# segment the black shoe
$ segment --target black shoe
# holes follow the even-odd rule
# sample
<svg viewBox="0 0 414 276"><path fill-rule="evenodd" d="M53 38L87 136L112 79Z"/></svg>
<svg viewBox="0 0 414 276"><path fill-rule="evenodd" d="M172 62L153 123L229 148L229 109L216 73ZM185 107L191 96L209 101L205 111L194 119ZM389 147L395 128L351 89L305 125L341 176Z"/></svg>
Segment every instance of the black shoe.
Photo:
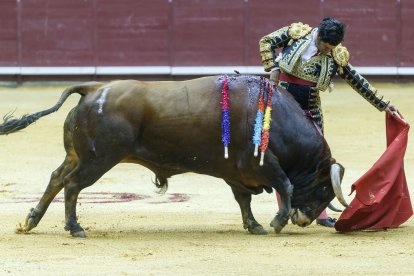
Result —
<svg viewBox="0 0 414 276"><path fill-rule="evenodd" d="M325 219L316 219L316 223L319 225L326 227L330 227L330 228L334 227L335 223L336 223L337 219L329 217Z"/></svg>

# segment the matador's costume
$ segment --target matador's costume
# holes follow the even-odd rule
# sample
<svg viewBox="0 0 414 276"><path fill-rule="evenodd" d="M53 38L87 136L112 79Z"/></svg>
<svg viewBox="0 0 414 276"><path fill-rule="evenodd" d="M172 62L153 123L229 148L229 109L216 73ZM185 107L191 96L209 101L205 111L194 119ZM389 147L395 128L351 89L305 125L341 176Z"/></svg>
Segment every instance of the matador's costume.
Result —
<svg viewBox="0 0 414 276"><path fill-rule="evenodd" d="M260 51L264 68L267 72L275 68L280 67L280 72L279 85L284 88L292 94L304 110L309 112L311 117L323 131L323 120L320 102L319 91L325 91L331 83L333 77L337 73L355 90L373 105L381 111L385 110L389 102L384 101L382 96L377 95L377 90L369 84L367 80L360 75L349 63L349 54L346 48L340 44L335 47L329 54L319 54L312 56L305 61L302 56L307 50L313 41L316 29L312 29L309 25L300 22L291 24L263 37L260 41ZM282 48L281 53L277 57L274 50L278 48Z"/></svg>

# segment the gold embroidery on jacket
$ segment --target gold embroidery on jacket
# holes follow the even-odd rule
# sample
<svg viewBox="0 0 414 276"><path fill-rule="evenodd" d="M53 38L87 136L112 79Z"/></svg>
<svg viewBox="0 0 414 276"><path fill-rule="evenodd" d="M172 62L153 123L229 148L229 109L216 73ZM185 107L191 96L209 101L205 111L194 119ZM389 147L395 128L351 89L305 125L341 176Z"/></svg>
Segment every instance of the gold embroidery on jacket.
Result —
<svg viewBox="0 0 414 276"><path fill-rule="evenodd" d="M334 63L333 59L329 56L324 55L322 59L321 65L321 69L319 77L317 84L317 88L322 91L324 91L328 88L331 81L331 79L334 73L333 71L334 67Z"/></svg>
<svg viewBox="0 0 414 276"><path fill-rule="evenodd" d="M347 65L349 61L350 57L350 55L347 49L347 48L340 44L339 43L332 51L332 55L335 61L339 66L343 67Z"/></svg>
<svg viewBox="0 0 414 276"><path fill-rule="evenodd" d="M294 67L298 61L298 59L302 57L301 56L302 52L308 47L311 42L311 39L301 39L297 41L296 41L289 47L288 52L283 54L282 58L279 62L279 66L286 72L288 73L292 72Z"/></svg>
<svg viewBox="0 0 414 276"><path fill-rule="evenodd" d="M296 77L315 83L318 90L324 91L328 88L331 78L335 72L333 72L335 66L333 59L330 55L319 55L312 57L307 61L303 63L301 56L303 52L310 44L312 40L312 35L310 34L305 37L294 42L290 47L285 50L279 63L281 70Z"/></svg>
<svg viewBox="0 0 414 276"><path fill-rule="evenodd" d="M289 73L279 61L280 68L285 72L290 74L301 79L316 83L316 89L323 91L327 89L331 80L333 73L334 66L332 58L328 56L323 55L319 55L309 59L309 60L303 63L301 57L296 63L293 69Z"/></svg>
<svg viewBox="0 0 414 276"><path fill-rule="evenodd" d="M265 71L270 71L271 68L275 67L274 56L273 52L275 48L280 48L286 46L288 41L290 38L288 35L288 27L284 27L261 38L259 42L260 53L262 61Z"/></svg>
<svg viewBox="0 0 414 276"><path fill-rule="evenodd" d="M308 24L303 24L302 22L298 22L296 23L292 23L289 27L288 33L291 38L295 40L299 39L309 34L312 29Z"/></svg>

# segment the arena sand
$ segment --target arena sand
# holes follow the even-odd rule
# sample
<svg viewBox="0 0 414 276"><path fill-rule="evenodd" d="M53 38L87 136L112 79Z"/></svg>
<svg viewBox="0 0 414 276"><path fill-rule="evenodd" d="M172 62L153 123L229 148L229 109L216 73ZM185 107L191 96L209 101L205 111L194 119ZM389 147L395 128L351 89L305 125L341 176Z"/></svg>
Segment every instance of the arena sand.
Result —
<svg viewBox="0 0 414 276"><path fill-rule="evenodd" d="M252 206L255 216L270 233L265 236L252 236L243 229L239 208L228 186L220 179L190 173L173 177L170 181L170 187L165 195L158 195L152 182L153 174L143 167L129 164L119 165L105 175L99 182L82 192L78 209L79 221L87 230L88 239L72 238L64 229L64 209L61 192L38 226L25 236L13 233L18 223L23 223L30 208L35 206L47 184L51 173L63 161L62 126L66 114L77 103L79 96L73 94L58 112L43 118L34 125L16 134L0 137L0 274L53 275L71 274L84 275L100 274L121 275L252 275L357 274L361 275L396 274L414 274L414 222L412 218L399 228L386 231L342 233L313 224L304 229L288 224L280 235L275 235L269 225L277 210L274 194L261 194L253 198ZM342 189L348 194L350 187L377 159L385 148L385 117L341 81L333 93L322 93L326 135L334 157L347 168ZM0 88L0 116L18 107L16 114L20 115L48 108L56 102L65 87ZM376 84L380 91L396 105L409 122L414 122L414 84ZM410 140L405 159L406 174L412 199L414 194L414 145ZM338 214L330 212L331 216L338 217ZM350 202L354 195L347 198Z"/></svg>

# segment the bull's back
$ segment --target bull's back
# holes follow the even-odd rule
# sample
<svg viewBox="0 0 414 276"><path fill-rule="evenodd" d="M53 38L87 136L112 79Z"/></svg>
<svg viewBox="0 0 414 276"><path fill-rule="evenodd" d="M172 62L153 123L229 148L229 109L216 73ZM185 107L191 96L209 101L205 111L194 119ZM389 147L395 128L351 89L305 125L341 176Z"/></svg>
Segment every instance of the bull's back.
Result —
<svg viewBox="0 0 414 276"><path fill-rule="evenodd" d="M144 82L132 80L116 81L105 84L100 87L96 91L85 96L81 101L70 121L76 122L68 125L83 126L79 129L71 128L80 141L89 140L104 143L117 140L130 149L127 155L129 160L136 155L136 159L160 159L153 162L181 162L185 159L208 159L212 156L216 156L221 148L221 108L220 104L221 90L220 82L217 82L217 77L206 77L193 80L183 81Z"/></svg>
<svg viewBox="0 0 414 276"><path fill-rule="evenodd" d="M206 167L211 168L224 161L224 148L222 142L222 108L221 104L223 76L214 76L185 81L161 82L135 82L132 89L130 83L120 82L114 83L113 89L120 92L114 93L114 113L122 114L134 128L136 139L136 145L140 153L146 152L153 158L158 158L165 163L174 163L184 166ZM237 78L227 77L229 82L231 130L230 153L233 159L240 149L248 150L251 139L251 130L254 117L251 113L257 105L250 99L256 88L249 89L249 84L245 78ZM257 80L257 77L248 77Z"/></svg>

